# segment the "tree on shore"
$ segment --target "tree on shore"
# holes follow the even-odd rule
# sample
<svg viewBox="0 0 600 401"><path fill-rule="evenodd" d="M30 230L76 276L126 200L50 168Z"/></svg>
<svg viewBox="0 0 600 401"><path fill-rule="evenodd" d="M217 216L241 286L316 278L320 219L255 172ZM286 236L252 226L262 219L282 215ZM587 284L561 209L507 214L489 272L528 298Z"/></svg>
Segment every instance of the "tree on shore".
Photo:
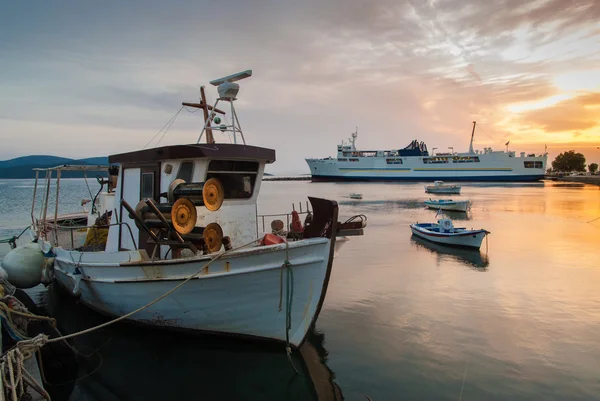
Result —
<svg viewBox="0 0 600 401"><path fill-rule="evenodd" d="M588 169L590 173L595 174L598 170L599 165L596 163L592 163L588 165Z"/></svg>
<svg viewBox="0 0 600 401"><path fill-rule="evenodd" d="M559 171L568 172L573 171L586 172L586 162L585 157L583 154L575 152L574 149L566 152L559 154L552 163L552 167L554 171Z"/></svg>

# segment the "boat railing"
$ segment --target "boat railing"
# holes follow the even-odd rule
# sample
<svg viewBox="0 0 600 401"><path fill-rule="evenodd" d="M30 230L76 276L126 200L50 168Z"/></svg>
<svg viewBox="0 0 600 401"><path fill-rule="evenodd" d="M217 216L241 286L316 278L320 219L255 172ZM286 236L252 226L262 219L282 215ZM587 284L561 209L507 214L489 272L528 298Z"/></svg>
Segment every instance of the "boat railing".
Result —
<svg viewBox="0 0 600 401"><path fill-rule="evenodd" d="M286 218L286 223L285 230L289 230L292 216L292 212L289 213L269 214L257 215L257 232L259 223L263 224L262 225L262 232L265 232L265 218L272 218L269 220L269 224L278 218ZM296 211L300 215L305 215L312 214L312 211L310 209L310 205L308 201L306 201L304 209L302 202L298 202L298 210L296 210L296 204L292 202L292 211Z"/></svg>
<svg viewBox="0 0 600 401"><path fill-rule="evenodd" d="M125 226L129 233L133 244L136 244L131 226L126 222L119 222L111 223L99 226L95 224L83 226L79 225L62 225L51 222L45 222L47 223L42 223L37 226L38 232L42 237L50 242L53 242L55 247L61 247L65 248L64 244L58 243L63 239L59 236L59 232L69 232L71 250L75 248L75 236L78 231L87 236L89 228L107 228L114 226ZM49 233L54 233L54 238L48 238Z"/></svg>
<svg viewBox="0 0 600 401"><path fill-rule="evenodd" d="M47 213L49 205L50 195L50 190L53 179L53 172L56 171L56 188L54 218L56 224L58 217L58 209L60 189L60 185L61 173L64 171L82 171L87 184L87 172L103 172L108 170L109 166L99 165L60 165L49 168L34 168L35 174L35 179L31 210L32 225L36 223L35 212L37 189L41 171L45 172L43 179L45 181L44 190L40 212L39 220L43 221L47 221Z"/></svg>

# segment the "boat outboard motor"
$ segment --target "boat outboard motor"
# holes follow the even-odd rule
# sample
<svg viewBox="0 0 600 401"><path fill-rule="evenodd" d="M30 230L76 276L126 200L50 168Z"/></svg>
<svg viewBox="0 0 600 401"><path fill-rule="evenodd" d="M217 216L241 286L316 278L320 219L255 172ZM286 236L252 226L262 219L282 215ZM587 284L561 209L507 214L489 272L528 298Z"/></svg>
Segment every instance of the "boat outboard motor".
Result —
<svg viewBox="0 0 600 401"><path fill-rule="evenodd" d="M445 218L439 220L438 223L440 226L440 231L443 232L452 232L454 227L452 221L449 219Z"/></svg>

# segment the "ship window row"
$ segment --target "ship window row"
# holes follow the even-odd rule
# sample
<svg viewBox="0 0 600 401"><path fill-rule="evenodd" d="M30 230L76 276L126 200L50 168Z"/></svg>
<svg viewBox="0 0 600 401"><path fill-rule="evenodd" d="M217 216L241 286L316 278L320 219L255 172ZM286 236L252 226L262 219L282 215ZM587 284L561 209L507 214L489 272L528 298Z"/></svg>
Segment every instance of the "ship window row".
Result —
<svg viewBox="0 0 600 401"><path fill-rule="evenodd" d="M524 161L524 167L527 168L543 168L543 162L541 161Z"/></svg>
<svg viewBox="0 0 600 401"><path fill-rule="evenodd" d="M461 157L453 157L453 162L456 163L465 163L480 162L479 157L475 156L473 157L464 156L466 157L459 156Z"/></svg>
<svg viewBox="0 0 600 401"><path fill-rule="evenodd" d="M357 162L360 160L357 158L350 158L349 161L352 162Z"/></svg>
<svg viewBox="0 0 600 401"><path fill-rule="evenodd" d="M445 157L432 157L430 158L423 158L423 163L428 164L434 164L447 163L449 162L449 158Z"/></svg>
<svg viewBox="0 0 600 401"><path fill-rule="evenodd" d="M337 158L338 162L346 162L348 161L353 162L357 162L360 160L357 158L349 158L351 159L343 158Z"/></svg>
<svg viewBox="0 0 600 401"><path fill-rule="evenodd" d="M389 159L386 159L386 163L389 164L402 164L402 159L391 158L387 158Z"/></svg>

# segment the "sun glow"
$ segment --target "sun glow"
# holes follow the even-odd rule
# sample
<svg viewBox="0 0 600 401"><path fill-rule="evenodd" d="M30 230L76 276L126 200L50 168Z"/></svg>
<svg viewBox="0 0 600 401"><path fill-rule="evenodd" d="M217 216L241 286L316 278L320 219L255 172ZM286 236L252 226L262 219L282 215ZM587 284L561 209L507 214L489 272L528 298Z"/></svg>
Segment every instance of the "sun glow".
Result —
<svg viewBox="0 0 600 401"><path fill-rule="evenodd" d="M514 103L507 106L507 110L513 113L519 113L527 111L536 110L546 108L557 104L565 100L572 98L572 95L568 94L560 94L549 97L533 102L526 102Z"/></svg>

